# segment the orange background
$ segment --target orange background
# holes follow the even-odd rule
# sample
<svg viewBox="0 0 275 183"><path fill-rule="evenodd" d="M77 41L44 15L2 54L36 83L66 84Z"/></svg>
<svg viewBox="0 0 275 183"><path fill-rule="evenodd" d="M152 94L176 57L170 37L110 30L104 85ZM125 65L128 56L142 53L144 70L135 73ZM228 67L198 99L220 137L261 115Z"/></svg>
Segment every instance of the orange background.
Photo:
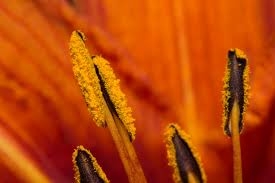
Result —
<svg viewBox="0 0 275 183"><path fill-rule="evenodd" d="M30 1L20 0L1 0L0 5L0 167L1 182L28 182L33 176L27 165L33 165L35 171L39 172L52 182L73 182L71 155L76 146L82 144L92 152L112 182L127 182L123 168L108 130L96 127L88 113L83 99L72 73L72 66L69 54L68 43L71 32L77 28L86 34L91 54L99 54L108 59L121 82L122 88L127 97L136 119L137 137L134 143L146 176L149 182L172 182L172 171L167 164L165 146L163 142L163 131L168 122L176 122L192 136L193 142L201 157L209 182L232 183L232 158L231 141L223 134L221 126L222 112L221 95L227 50L236 47L240 48L247 54L251 70L251 96L247 113L245 117L245 129L241 136L244 182L272 182L275 178L275 113L275 5L274 0L214 1L193 0L189 1L171 1L141 0L137 1L85 0L62 0L49 2L45 0Z"/></svg>

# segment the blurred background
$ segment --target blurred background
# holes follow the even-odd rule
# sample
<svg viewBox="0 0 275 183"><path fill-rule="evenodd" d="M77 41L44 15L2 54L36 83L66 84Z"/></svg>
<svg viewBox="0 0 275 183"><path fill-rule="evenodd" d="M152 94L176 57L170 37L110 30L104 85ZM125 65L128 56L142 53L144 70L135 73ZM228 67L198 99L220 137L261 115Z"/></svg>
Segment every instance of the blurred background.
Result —
<svg viewBox="0 0 275 183"><path fill-rule="evenodd" d="M1 0L0 6L0 178L2 183L21 182L53 182L62 183L73 182L73 175L71 155L76 145L83 145L93 153L109 178L114 183L127 182L127 178L108 130L96 126L87 112L86 106L72 72L72 65L69 54L68 43L72 31L77 29L85 33L88 39L87 43L91 54L98 54L108 59L121 82L121 86L126 95L136 121L137 137L134 143L148 182L172 182L172 171L167 162L163 133L165 126L171 122L176 122L192 137L193 143L201 156L209 183L232 183L232 155L231 140L224 135L221 127L222 121L222 87L228 49L238 47L246 53L250 64L251 97L245 119L245 128L241 136L244 182L270 183L275 181L275 73L275 0L212 1L194 0L190 1L146 0L122 1L104 0L59 0L55 1L39 0Z"/></svg>

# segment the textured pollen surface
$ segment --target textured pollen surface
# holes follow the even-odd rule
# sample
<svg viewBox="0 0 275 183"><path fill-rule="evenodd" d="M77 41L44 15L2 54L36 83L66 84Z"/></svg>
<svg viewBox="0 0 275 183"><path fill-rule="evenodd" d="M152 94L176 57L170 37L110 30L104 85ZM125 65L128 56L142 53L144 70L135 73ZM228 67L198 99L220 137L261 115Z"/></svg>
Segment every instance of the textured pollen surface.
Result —
<svg viewBox="0 0 275 183"><path fill-rule="evenodd" d="M82 146L78 146L75 150L72 156L73 165L74 167L75 177L75 181L76 183L91 182L98 182L109 183L109 181L106 176L99 164L98 164L96 160L90 152L90 151L86 149ZM87 157L81 158L81 162L79 162L78 157L81 154L79 153L87 155ZM92 170L82 170L78 169L81 167L87 167L91 169ZM90 180L95 180L93 181L88 181Z"/></svg>
<svg viewBox="0 0 275 183"><path fill-rule="evenodd" d="M226 68L224 80L223 92L223 125L224 133L230 136L231 132L230 123L229 125L230 119L230 113L235 99L236 100L233 95L237 95L231 91L229 91L233 88L232 83L230 84L232 69L232 62L233 61L228 58L228 62ZM241 110L240 125L240 132L242 131L243 127L243 117L246 111L248 103L250 85L249 87L249 70L248 61L246 56L243 51L237 48L233 49L231 49L228 51L234 53L237 61L239 62L240 66L244 64L244 67L243 72L238 74L242 74L241 79L242 77L242 81L241 86L236 86L241 88L244 92L237 94L240 95L244 95L240 97L238 97L242 100L237 102L242 105L240 106L239 106ZM233 71L236 72L238 71Z"/></svg>
<svg viewBox="0 0 275 183"><path fill-rule="evenodd" d="M223 120L222 118L223 123L222 126L224 130L224 133L227 134L227 132L225 130L226 123L228 122L229 118L229 106L228 102L230 97L229 85L230 73L230 67L226 66L224 81L223 92L222 90L223 100Z"/></svg>
<svg viewBox="0 0 275 183"><path fill-rule="evenodd" d="M135 137L135 132L136 130L134 124L134 119L132 116L132 111L130 107L128 107L126 98L122 91L121 90L119 85L119 81L116 77L108 61L103 58L99 56L95 56L91 59L93 59L93 63L98 67L99 73L104 83L104 85L111 100L120 119L131 137L133 141Z"/></svg>
<svg viewBox="0 0 275 183"><path fill-rule="evenodd" d="M104 104L101 90L100 89L99 81L95 72L94 66L90 55L84 43L85 39L84 34L78 31L74 31L71 36L70 43L69 42L71 56L73 65L73 71L75 76L77 80L85 100L89 112L92 116L97 125L105 127L106 126L105 119Z"/></svg>
<svg viewBox="0 0 275 183"><path fill-rule="evenodd" d="M173 176L174 182L179 183L184 183L185 179L189 180L190 179L190 175L194 175L191 177L199 182L201 182L205 183L206 181L206 177L203 169L201 163L200 159L198 155L192 146L192 143L190 142L190 138L187 134L182 131L178 125L174 124L169 124L165 132L166 146L167 149L168 165L172 167L174 170ZM185 149L179 149L183 146L177 148L174 140L175 136L179 137L182 142L184 142L184 145ZM189 157L181 157L179 158L178 154L183 155L189 155ZM179 150L183 152L178 152Z"/></svg>
<svg viewBox="0 0 275 183"><path fill-rule="evenodd" d="M247 60L247 58L244 52L241 50L237 48L233 49L231 49L231 51L235 51L236 57L239 58Z"/></svg>

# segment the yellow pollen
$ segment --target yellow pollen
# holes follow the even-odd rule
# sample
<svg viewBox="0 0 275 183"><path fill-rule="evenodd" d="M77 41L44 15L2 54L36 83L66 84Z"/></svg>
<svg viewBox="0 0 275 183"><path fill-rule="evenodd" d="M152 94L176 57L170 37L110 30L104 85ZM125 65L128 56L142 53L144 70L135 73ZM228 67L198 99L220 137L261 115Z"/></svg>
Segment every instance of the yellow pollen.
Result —
<svg viewBox="0 0 275 183"><path fill-rule="evenodd" d="M183 131L180 128L177 124L171 123L170 123L166 129L164 134L165 136L167 152L168 161L168 165L172 167L174 170L173 176L174 182L179 183L183 183L182 179L181 179L179 167L177 163L176 154L176 149L172 139L175 135L177 133L184 142L186 142L191 152L199 167L201 173L201 177L204 183L206 182L206 176L202 167L202 164L200 158L198 154L194 148L191 142L191 138ZM199 180L197 179L193 172L186 172L188 176L188 179L192 179L189 181ZM192 183L194 182L189 182Z"/></svg>
<svg viewBox="0 0 275 183"><path fill-rule="evenodd" d="M81 151L85 151L89 156L92 162L91 162L95 170L95 173L105 182L103 183L108 183L110 182L100 166L97 162L97 161L93 155L92 155L90 151L86 149L82 146L81 145L77 147L73 153L72 158L73 165L75 174L75 182L77 183L81 183L81 180L80 173L79 169L77 165L76 158L80 150Z"/></svg>
<svg viewBox="0 0 275 183"><path fill-rule="evenodd" d="M230 117L229 106L228 100L229 100L231 96L230 92L230 88L229 83L231 76L230 77L231 70L229 66L227 64L226 66L225 75L223 81L224 82L222 94L223 106L223 113L222 122L223 120L222 126L224 130L224 128L227 122ZM233 48L235 49L230 49L230 51L234 51L236 55L237 59L245 59L246 63L243 73L243 82L244 96L244 100L243 111L241 115L244 117L244 115L247 109L248 103L250 86L249 83L249 75L250 71L247 58L243 51L237 48ZM226 133L225 130L224 133Z"/></svg>
<svg viewBox="0 0 275 183"><path fill-rule="evenodd" d="M92 116L97 125L105 127L106 126L105 119L105 113L104 109L102 93L100 88L99 81L96 74L91 57L84 43L85 38L83 33L78 31L74 31L71 36L70 43L69 42L71 56L73 65L73 71L81 90L87 106L89 112Z"/></svg>
<svg viewBox="0 0 275 183"><path fill-rule="evenodd" d="M104 83L104 85L111 100L114 106L119 118L122 122L130 135L132 140L134 140L135 136L135 132L134 119L132 116L132 111L130 107L128 107L126 98L122 91L121 90L119 85L119 81L116 77L111 67L109 62L103 58L99 56L94 56L92 59L94 64L98 67L99 73Z"/></svg>

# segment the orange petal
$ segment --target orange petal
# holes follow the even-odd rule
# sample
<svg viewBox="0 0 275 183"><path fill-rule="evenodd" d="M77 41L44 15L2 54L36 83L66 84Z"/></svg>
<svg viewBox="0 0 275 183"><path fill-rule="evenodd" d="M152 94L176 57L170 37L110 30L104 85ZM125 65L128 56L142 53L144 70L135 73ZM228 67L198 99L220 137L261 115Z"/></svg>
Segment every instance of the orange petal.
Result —
<svg viewBox="0 0 275 183"><path fill-rule="evenodd" d="M115 72L121 80L122 87L132 107L136 121L137 135L135 145L149 182L171 182L171 174L165 160L165 148L161 135L167 121L179 121L183 129L191 134L194 144L202 155L209 181L216 183L219 177L226 177L225 183L232 182L232 163L230 159L231 147L229 140L224 137L220 126L222 110L221 98L222 80L227 50L232 47L239 47L247 53L251 68L251 97L242 138L244 177L244 182L267 182L273 180L271 170L274 166L274 135L273 100L275 91L274 80L275 59L273 39L275 14L273 1L226 1L208 2L200 0L182 2L178 1L129 1L123 0L118 3L114 1L85 0L73 1L62 0L49 3L45 0L31 1L14 1L2 0L0 4L0 46L1 50L0 61L0 124L11 136L9 140L15 141L22 146L34 163L39 166L39 170L44 171L51 181L66 182L73 180L73 173L71 169L71 154L75 146L82 144L93 151L94 155L100 159L111 182L123 182L127 180L109 134L104 130L96 127L89 116L80 92L73 77L71 61L69 56L68 43L70 33L75 29L81 29L87 35L90 52L101 55L111 61ZM15 182L16 176L8 176L7 182ZM0 163L1 172L5 175L6 165ZM8 170L6 175L13 175Z"/></svg>

